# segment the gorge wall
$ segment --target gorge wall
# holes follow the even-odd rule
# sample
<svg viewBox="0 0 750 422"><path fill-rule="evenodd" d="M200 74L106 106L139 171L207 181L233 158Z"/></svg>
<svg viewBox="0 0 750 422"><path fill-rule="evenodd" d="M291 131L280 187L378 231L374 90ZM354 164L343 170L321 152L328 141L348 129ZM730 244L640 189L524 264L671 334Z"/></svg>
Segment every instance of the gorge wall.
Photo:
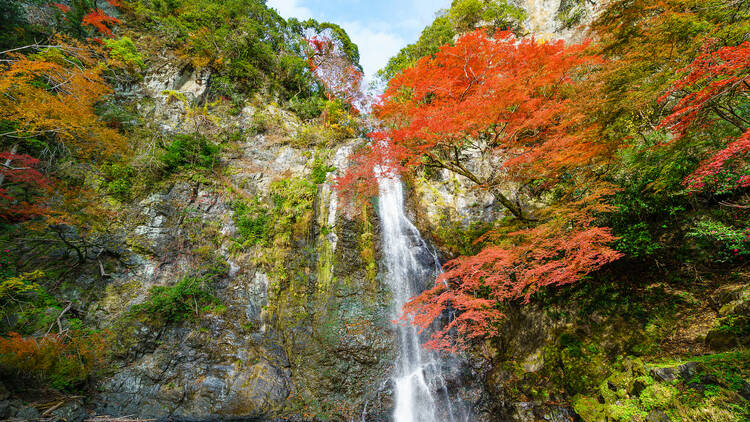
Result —
<svg viewBox="0 0 750 422"><path fill-rule="evenodd" d="M0 419L81 421L96 415L164 420L388 421L393 419L398 328L392 320L393 288L388 284L378 196L357 197L334 187L349 165L351 154L367 142L361 132L366 123L333 107L324 111L325 125L302 117L303 111L284 106L273 89L232 99L223 94L209 100L209 90L223 88L228 77L180 49L153 51L143 48L146 63L134 76L117 80L112 98L135 123L128 133L137 150L127 176L89 176L88 183L105 192L99 200L114 210L106 229L87 239L78 227L60 222L45 256L72 259L71 245L84 245L78 264L67 264L55 287L59 306L46 306L44 324L34 333L74 327L63 316L67 311L87 327L107 333L112 361L83 393L25 391L23 376L0 381ZM542 292L527 302L507 302L500 335L442 359L443 387L476 422L736 420L727 402L746 407L749 398L747 335L723 328L726 321L743 319L750 310L750 281L745 267L700 278L675 262L657 264L623 260L595 274L591 283ZM478 252L477 238L507 216L492 194L447 171L424 171L402 177L406 214L441 262ZM561 38L577 42L601 5L588 1L516 1L527 13L523 28L541 39ZM175 160L166 176L152 179L146 170L156 156L149 153L177 141L200 153L190 163ZM41 260L24 236L2 239L29 263ZM141 27L122 25L138 46L147 46L154 36ZM679 408L671 420L665 409L681 394L696 396L696 404ZM470 152L477 158L467 164L475 174L493 173L479 150ZM3 315L2 332L19 330L23 314ZM142 190L123 196L110 186L119 177ZM105 11L117 16L117 8L103 5ZM500 187L511 196L514 186Z"/></svg>

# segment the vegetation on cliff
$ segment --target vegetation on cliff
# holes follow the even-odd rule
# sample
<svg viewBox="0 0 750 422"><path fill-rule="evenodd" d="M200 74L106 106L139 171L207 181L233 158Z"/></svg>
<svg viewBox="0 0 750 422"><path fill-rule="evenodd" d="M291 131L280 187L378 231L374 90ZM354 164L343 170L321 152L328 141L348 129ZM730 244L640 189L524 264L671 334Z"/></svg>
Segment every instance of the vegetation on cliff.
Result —
<svg viewBox="0 0 750 422"><path fill-rule="evenodd" d="M618 394L615 370L601 370L630 354L645 358L653 368L660 356L673 355L695 362L697 350L746 349L748 342L747 324L733 310L705 311L713 291L737 277L747 284L746 260L750 169L748 162L750 67L747 38L750 6L747 2L684 1L646 2L624 0L607 3L590 26L588 43L576 44L521 38L480 22L469 26L454 39L446 23L457 5L426 29L420 42L401 51L384 75L390 79L382 104L375 111L386 127L372 136L372 148L357 158L365 170L384 158L409 179L440 178L451 172L495 199L495 206L504 208L507 216L476 233L476 227L466 227L465 235L474 245L449 262L433 287L406 305L404 318L426 329L449 312L457 316L433 335L432 347L491 355L486 349L496 347L496 360L525 359L508 348L504 329L517 334L511 314L550 305L549 298L569 298L568 310L587 306L586 293L617 285L618 300L641 308L640 313L611 315L589 322L585 316L559 315L581 332L610 329L623 317L638 340L622 333L606 346L577 332L551 330L545 335L562 336L552 347L538 353L548 380L530 377L539 370L521 371L534 380L524 394L547 402L565 398L549 391L562 386L568 398L578 394L576 411L586 420L644 420L664 413L666 420L743 420L749 413L746 399L737 396L748 387L742 352L726 362L726 370L740 374L738 383L690 381L654 386ZM694 346L693 350L653 344L662 334L681 325L651 305L643 295L662 277L668 289L689 291L701 299L680 303L672 312L694 315L687 324L706 324L682 340ZM343 183L355 187L368 172L352 171ZM629 274L627 268L652 269L645 279ZM692 390L714 389L695 400ZM584 284L549 292L550 288L579 282ZM603 303L587 308L599 318ZM674 404L693 396L687 407ZM635 379L649 371L631 374Z"/></svg>
<svg viewBox="0 0 750 422"><path fill-rule="evenodd" d="M58 3L12 0L0 3L0 372L14 394L27 394L29 389L80 392L145 350L152 352L170 327L212 342L207 333L224 327L214 317L230 313L246 338L269 333L251 316L254 304L231 308L227 256L244 260L267 290L247 293L269 300L260 318L277 329L284 368L299 380L291 392L277 387L295 414L315 418L359 416L364 401L362 368L386 371L372 354L388 355L385 293L377 281L377 227L373 223L373 170L385 160L411 185L450 182L491 197L503 218L474 221L444 219L430 236L449 259L436 284L406 306L404 318L426 329L453 315L433 336L432 347L457 351L488 362L486 388L509 401L569 406L585 420L676 420L738 421L750 418L748 353L750 330L747 258L750 254L750 3L745 0L612 0L591 22L586 43L538 40L523 27L528 14L513 0L456 0L378 74L389 86L373 113L383 125L350 159L354 166L339 182L348 225L334 237L323 198L330 190L334 145L363 134L364 98L358 48L338 24L283 19L262 0L62 0ZM267 160L289 161L294 154L272 157L263 149L278 144L306 152L299 171L276 174L265 184L236 176L252 166L242 148ZM562 1L556 18L564 29L582 22L583 1ZM171 214L157 209L176 185L184 207ZM233 365L263 364L277 359L258 342L251 358ZM144 285L129 274L130 268L149 273L154 285ZM159 275L167 260L180 263L180 274ZM223 221L205 219L216 207L230 215ZM250 137L267 143L247 146ZM224 226L237 229L228 240Z"/></svg>

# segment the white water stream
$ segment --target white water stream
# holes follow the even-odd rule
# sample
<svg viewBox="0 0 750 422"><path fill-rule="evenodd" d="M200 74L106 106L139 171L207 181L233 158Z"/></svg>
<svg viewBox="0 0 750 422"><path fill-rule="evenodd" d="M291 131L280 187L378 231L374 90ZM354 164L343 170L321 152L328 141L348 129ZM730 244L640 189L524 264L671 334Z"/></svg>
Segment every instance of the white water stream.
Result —
<svg viewBox="0 0 750 422"><path fill-rule="evenodd" d="M440 270L440 265L434 253L422 238L419 232L405 214L402 185L398 178L381 175L378 179L379 189L379 212L382 225L383 251L386 270L386 279L393 293L392 313L394 319L399 319L404 304L422 290L424 284L433 280ZM394 418L395 422L431 422L436 421L461 422L469 420L461 405L451 399L443 377L441 368L443 364L437 355L422 348L416 328L412 325L399 324L397 328L399 352L393 381L395 386L395 403Z"/></svg>

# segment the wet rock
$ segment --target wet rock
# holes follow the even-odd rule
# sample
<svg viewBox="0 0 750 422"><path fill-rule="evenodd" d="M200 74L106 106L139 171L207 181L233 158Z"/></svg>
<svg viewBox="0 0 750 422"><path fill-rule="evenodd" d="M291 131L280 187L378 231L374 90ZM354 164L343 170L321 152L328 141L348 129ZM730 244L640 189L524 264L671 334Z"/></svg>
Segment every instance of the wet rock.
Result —
<svg viewBox="0 0 750 422"><path fill-rule="evenodd" d="M3 399L5 400L0 400L0 419L4 419L8 417L10 413L11 405L11 401L9 400Z"/></svg>
<svg viewBox="0 0 750 422"><path fill-rule="evenodd" d="M750 400L750 382L747 382L745 380L739 390L739 394L744 398L747 400Z"/></svg>
<svg viewBox="0 0 750 422"><path fill-rule="evenodd" d="M36 408L29 406L23 406L17 410L11 418L21 420L33 420L41 418L41 413Z"/></svg>
<svg viewBox="0 0 750 422"><path fill-rule="evenodd" d="M10 397L10 393L2 382L0 382L0 401L6 400Z"/></svg>
<svg viewBox="0 0 750 422"><path fill-rule="evenodd" d="M732 334L719 328L717 328L712 330L706 335L705 342L710 348L716 351L723 351L728 350L738 345L738 339Z"/></svg>
<svg viewBox="0 0 750 422"><path fill-rule="evenodd" d="M89 416L82 404L77 401L72 401L65 404L51 412L50 413L51 416L61 421L70 422L81 422Z"/></svg>
<svg viewBox="0 0 750 422"><path fill-rule="evenodd" d="M729 304L731 302L739 300L742 298L745 285L739 284L731 284L722 286L716 290L713 294L711 298L714 305L716 309L718 309L725 305Z"/></svg>
<svg viewBox="0 0 750 422"><path fill-rule="evenodd" d="M660 410L655 410L651 412L650 412L646 419L646 422L670 422L671 420L667 414L664 411Z"/></svg>
<svg viewBox="0 0 750 422"><path fill-rule="evenodd" d="M630 393L633 396L640 396L641 393L647 386L644 382L639 379L636 379L633 383Z"/></svg>
<svg viewBox="0 0 750 422"><path fill-rule="evenodd" d="M665 382L671 382L679 378L686 380L691 379L697 372L697 362L689 362L678 366L673 367L651 368L650 374L655 378Z"/></svg>

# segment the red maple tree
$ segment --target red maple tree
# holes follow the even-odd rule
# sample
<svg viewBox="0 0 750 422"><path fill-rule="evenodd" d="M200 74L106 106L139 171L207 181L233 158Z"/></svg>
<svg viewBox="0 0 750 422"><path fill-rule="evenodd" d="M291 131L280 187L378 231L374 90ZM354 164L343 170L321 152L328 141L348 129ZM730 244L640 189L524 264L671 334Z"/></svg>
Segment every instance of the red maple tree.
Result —
<svg viewBox="0 0 750 422"><path fill-rule="evenodd" d="M720 121L728 123L740 130L741 136L728 138L726 146L701 163L697 169L685 179L685 183L690 191L717 190L725 191L750 186L750 176L747 172L747 156L750 151L750 118L743 109L750 94L750 42L745 42L737 46L726 46L713 51L711 44L705 46L703 51L692 63L682 70L683 77L676 83L660 99L663 103L673 97L679 98L671 114L664 119L659 127L668 127L679 141L690 128L712 126ZM732 168L739 169L742 173L719 176ZM714 183L719 179L723 180L719 183Z"/></svg>
<svg viewBox="0 0 750 422"><path fill-rule="evenodd" d="M388 125L385 135L390 141L395 158L407 166L422 166L449 170L490 191L501 205L516 217L523 220L529 219L528 212L518 200L522 190L533 181L548 185L569 169L587 165L604 151L605 147L594 139L595 129L571 100L578 72L597 62L597 58L583 54L587 44L567 46L562 42L540 42L534 39L518 39L509 31L499 33L492 37L482 30L461 36L454 46L445 46L433 57L425 57L390 81L381 106L377 110L378 117ZM469 162L475 163L482 160L481 171L473 169ZM515 182L518 188L510 193L507 182Z"/></svg>
<svg viewBox="0 0 750 422"><path fill-rule="evenodd" d="M35 204L34 190L49 188L48 180L36 168L40 161L28 155L16 153L17 144L10 152L0 152L0 219L8 221L20 221L44 213L41 207Z"/></svg>
<svg viewBox="0 0 750 422"><path fill-rule="evenodd" d="M496 334L504 303L514 300L527 300L542 287L569 284L621 256L608 245L615 239L609 229L595 226L595 215L611 210L604 199L613 192L605 183L589 183L596 169L611 156L611 148L596 139L597 127L591 123L580 103L587 94L580 83L600 59L585 54L586 44L566 46L562 41L543 42L533 39L518 39L507 31L491 36L480 30L463 36L452 46L445 46L434 56L424 58L391 80L377 114L387 128L374 135L371 148L399 169L407 172L420 167L430 167L450 171L488 191L514 216L517 229L492 231L482 239L489 245L475 256L460 257L449 262L433 287L415 298L405 308L404 319L425 329L448 310L458 311L449 324L434 333L429 346L450 350L474 338ZM533 207L520 199L523 194L537 204Z"/></svg>
<svg viewBox="0 0 750 422"><path fill-rule="evenodd" d="M112 31L108 25L118 24L122 22L114 17L107 15L100 9L96 9L84 16L82 20L82 25L86 25L94 27L99 33L108 37L113 37Z"/></svg>

